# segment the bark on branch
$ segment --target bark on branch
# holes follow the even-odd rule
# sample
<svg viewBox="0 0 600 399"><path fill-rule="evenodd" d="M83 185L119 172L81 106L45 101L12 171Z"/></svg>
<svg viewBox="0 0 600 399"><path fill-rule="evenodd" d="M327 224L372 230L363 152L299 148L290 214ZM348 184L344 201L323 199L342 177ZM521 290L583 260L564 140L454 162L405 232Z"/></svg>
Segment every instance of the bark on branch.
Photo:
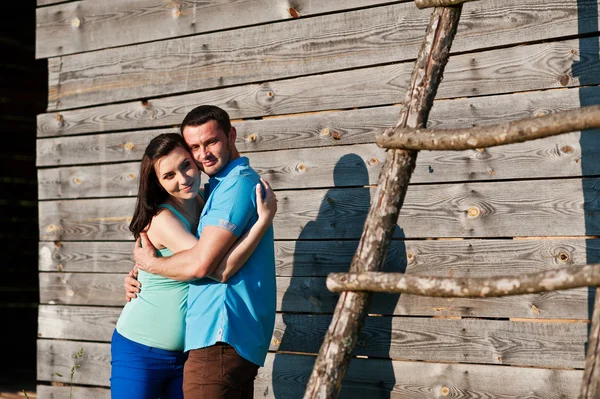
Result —
<svg viewBox="0 0 600 399"><path fill-rule="evenodd" d="M415 5L420 9L436 7L452 6L471 1L476 1L474 0L415 0Z"/></svg>
<svg viewBox="0 0 600 399"><path fill-rule="evenodd" d="M572 267L527 274L506 276L475 278L449 278L428 276L408 275L401 273L367 272L359 273L330 273L327 279L327 287L332 292L355 291L381 292L388 293L404 293L424 296L439 297L498 297L514 295L520 295L590 286L600 286L600 264L591 264L580 267Z"/></svg>
<svg viewBox="0 0 600 399"><path fill-rule="evenodd" d="M538 117L522 119L517 121L485 126L461 129L423 129L397 128L389 129L376 137L376 141L379 146L385 148L398 148L414 150L463 150L496 146L522 142L587 129L600 128L600 106L595 105Z"/></svg>
<svg viewBox="0 0 600 399"><path fill-rule="evenodd" d="M390 244L392 233L395 227L417 156L416 151L393 150L387 152L385 161L381 170L375 195L366 220L357 251L353 259L350 271L357 272L381 270ZM461 11L461 5L454 7L434 8L428 27L412 73L411 80L399 118L398 126L422 127L426 125L427 119L448 58L451 44L457 29ZM360 292L346 292L341 294L306 388L304 398L337 398L361 327L365 318L371 294Z"/></svg>
<svg viewBox="0 0 600 399"><path fill-rule="evenodd" d="M597 288L595 292L595 300L592 320L592 324L590 329L584 374L579 399L594 399L600 397L600 289Z"/></svg>

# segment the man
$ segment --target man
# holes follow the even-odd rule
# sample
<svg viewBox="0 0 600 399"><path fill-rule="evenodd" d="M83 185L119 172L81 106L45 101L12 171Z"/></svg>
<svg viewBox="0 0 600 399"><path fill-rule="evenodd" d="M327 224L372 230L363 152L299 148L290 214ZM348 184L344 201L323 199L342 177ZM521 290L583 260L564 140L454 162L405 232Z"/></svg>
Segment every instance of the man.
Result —
<svg viewBox="0 0 600 399"><path fill-rule="evenodd" d="M185 364L183 389L186 399L203 398L252 398L254 382L259 366L263 366L274 327L276 295L273 231L271 226L241 270L225 284L204 277L213 271L237 239L249 229L257 219L255 187L260 177L249 165L248 159L240 156L235 146L236 132L225 111L215 106L204 105L191 110L182 122L181 132L198 165L209 177L208 198L198 226L199 241L193 248L165 258L157 258L147 236L142 233L134 251L134 258L139 268L165 277L181 280L190 280L186 326L185 348L189 355Z"/></svg>

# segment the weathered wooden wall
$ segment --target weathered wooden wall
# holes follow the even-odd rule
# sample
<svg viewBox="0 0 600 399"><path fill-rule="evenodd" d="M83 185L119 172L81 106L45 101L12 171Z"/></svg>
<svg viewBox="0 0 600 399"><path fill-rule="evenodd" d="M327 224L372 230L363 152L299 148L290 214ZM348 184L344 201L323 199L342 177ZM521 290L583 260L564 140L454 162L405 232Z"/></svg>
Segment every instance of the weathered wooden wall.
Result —
<svg viewBox="0 0 600 399"><path fill-rule="evenodd" d="M74 362L72 352L85 348L74 378L76 396L108 399L110 365L109 338L124 302L121 279L132 266L132 242L127 227L135 199L139 160L147 142L156 134L176 130L184 115L195 106L208 102L228 110L238 130L238 147L278 192L280 210L275 220L278 286L278 315L267 363L256 381L257 397L300 398L337 299L325 289L325 276L331 271L346 271L357 244L384 153L374 143L374 133L395 123L430 11L417 9L412 2L373 0L275 0L194 2L151 0L37 1L37 56L49 60L48 112L38 116L39 269L40 293L38 356L38 396L56 398L65 394L67 377ZM600 131L583 131L533 142L480 151L420 153L387 262L388 270L447 276L482 276L534 271L600 262ZM463 397L518 398L576 397L582 373L593 293L588 288L497 299L470 300L377 295L343 388L343 398L378 397L411 398ZM453 52L428 125L443 127L481 125L600 103L598 0L487 0L465 4Z"/></svg>
<svg viewBox="0 0 600 399"><path fill-rule="evenodd" d="M0 351L2 360L0 364L0 397L6 392L16 392L22 389L34 392L36 383L36 345L38 304L39 300L37 271L38 223L37 210L36 151L36 115L45 110L47 99L47 68L45 60L35 60L35 32L36 6L34 1L12 3L4 9L0 18L0 134L2 141L0 152L0 252L2 256L0 290Z"/></svg>

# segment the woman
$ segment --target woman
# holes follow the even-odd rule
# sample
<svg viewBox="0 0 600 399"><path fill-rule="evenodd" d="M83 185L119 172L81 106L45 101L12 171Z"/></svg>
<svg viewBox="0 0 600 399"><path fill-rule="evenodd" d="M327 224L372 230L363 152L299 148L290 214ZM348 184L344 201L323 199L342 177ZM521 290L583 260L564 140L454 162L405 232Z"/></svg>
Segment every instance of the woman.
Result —
<svg viewBox="0 0 600 399"><path fill-rule="evenodd" d="M111 349L112 358L111 395L113 399L127 398L131 399L182 398L183 365L187 355L183 353L188 284L140 271L138 277L143 287L137 299L126 304L122 312L113 335ZM197 166L187 149L186 143L180 135L172 133L158 135L147 146L140 167L140 181L137 202L130 228L136 240L142 230L146 231L159 256L170 256L174 253L193 247L197 240L195 233L204 201L200 192L200 174ZM270 225L277 209L276 200L268 184L263 181L265 196L263 201L261 185L256 187L258 220L249 231L238 240L217 267L211 278L224 282L245 263Z"/></svg>

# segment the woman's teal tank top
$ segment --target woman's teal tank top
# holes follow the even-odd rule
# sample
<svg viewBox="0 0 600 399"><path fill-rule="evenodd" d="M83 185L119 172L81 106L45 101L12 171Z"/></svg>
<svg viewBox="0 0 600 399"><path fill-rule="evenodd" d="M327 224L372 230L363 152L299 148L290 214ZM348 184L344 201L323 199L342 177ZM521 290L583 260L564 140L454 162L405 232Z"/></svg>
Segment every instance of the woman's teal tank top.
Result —
<svg viewBox="0 0 600 399"><path fill-rule="evenodd" d="M135 342L148 346L165 350L184 351L185 320L187 309L187 297L189 284L139 270L138 279L142 285L141 291L136 298L126 304L117 322L116 329L123 336ZM186 219L174 208L167 204L162 204L158 207L168 209L183 221L190 231L190 226ZM157 256L164 257L173 255L172 251L166 248L157 251Z"/></svg>

